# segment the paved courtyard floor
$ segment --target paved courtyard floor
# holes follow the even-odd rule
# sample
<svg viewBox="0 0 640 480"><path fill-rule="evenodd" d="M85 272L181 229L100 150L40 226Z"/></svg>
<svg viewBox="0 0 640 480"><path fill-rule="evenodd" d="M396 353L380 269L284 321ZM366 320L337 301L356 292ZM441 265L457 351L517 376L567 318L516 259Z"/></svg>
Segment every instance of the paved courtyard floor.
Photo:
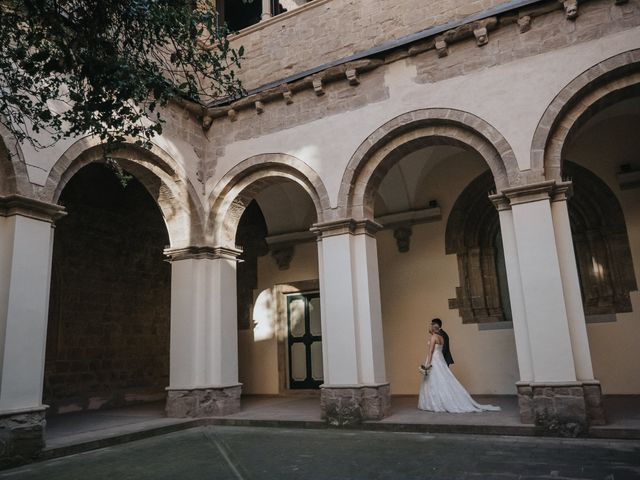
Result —
<svg viewBox="0 0 640 480"><path fill-rule="evenodd" d="M48 480L153 479L361 479L585 479L620 480L640 478L640 440L566 439L387 432L216 426L198 427L80 454L59 458L0 472L0 479Z"/></svg>
<svg viewBox="0 0 640 480"><path fill-rule="evenodd" d="M166 418L164 414L164 402L115 409L72 413L47 418L46 437L47 448L53 456L68 454L70 445L78 447L74 452L110 445L119 437L123 441L198 425L198 420ZM532 435L534 427L520 424L516 396L474 396L479 402L497 404L503 409L499 412L459 414L433 413L417 410L417 396L393 396L391 415L381 421L368 423L365 428L392 431L426 431L444 433L460 433ZM294 426L323 427L320 415L319 398L315 396L276 397L248 396L242 398L242 409L239 413L215 419L219 424L252 426L263 425L269 426L290 427ZM609 422L608 426L592 428L592 436L607 438L640 438L640 397L636 396L607 397L605 404Z"/></svg>

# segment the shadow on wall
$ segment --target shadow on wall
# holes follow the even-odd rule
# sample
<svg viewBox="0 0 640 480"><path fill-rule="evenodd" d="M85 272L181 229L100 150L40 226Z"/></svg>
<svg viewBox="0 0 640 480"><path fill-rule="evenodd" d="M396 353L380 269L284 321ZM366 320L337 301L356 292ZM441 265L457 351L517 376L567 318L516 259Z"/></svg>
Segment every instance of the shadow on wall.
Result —
<svg viewBox="0 0 640 480"><path fill-rule="evenodd" d="M79 171L69 182L62 193L60 201L67 209L68 215L57 223L55 234L44 386L44 402L50 405L52 413L120 406L124 404L164 399L169 374L170 278L170 265L164 261L163 250L170 240L159 209L144 187L134 178L124 189L110 170L101 164L90 164Z"/></svg>

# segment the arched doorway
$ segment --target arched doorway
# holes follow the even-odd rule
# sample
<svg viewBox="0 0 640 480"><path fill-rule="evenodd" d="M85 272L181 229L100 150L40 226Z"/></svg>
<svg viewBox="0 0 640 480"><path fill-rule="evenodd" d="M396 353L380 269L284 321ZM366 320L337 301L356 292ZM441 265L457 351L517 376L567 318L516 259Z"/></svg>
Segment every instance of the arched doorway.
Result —
<svg viewBox="0 0 640 480"><path fill-rule="evenodd" d="M326 194L317 174L299 160L286 155L269 154L253 157L239 164L222 179L212 195L213 243L228 248L240 247L242 251L236 271L238 328L238 372L243 394L277 395L305 391L316 391L323 380L323 346L320 319L318 252L311 226L318 221Z"/></svg>
<svg viewBox="0 0 640 480"><path fill-rule="evenodd" d="M170 242L160 209L143 185L134 176L124 187L109 168L102 164L92 163L80 169L64 187L58 200L67 209L67 215L57 223L53 252L53 262L44 382L44 402L50 405L50 413L114 407L140 402L164 400L169 373L170 265L164 261L163 250Z"/></svg>
<svg viewBox="0 0 640 480"><path fill-rule="evenodd" d="M575 247L578 288L574 289L574 297L583 311L586 322L585 334L572 341L574 351L586 346L584 364L593 365L594 377L601 380L604 393L639 393L640 379L625 367L630 350L629 339L637 338L638 313L637 298L638 258L640 254L637 250L638 198L637 179L640 166L637 161L638 140L633 126L640 116L640 50L636 49L613 56L591 67L560 91L543 115L532 141L532 168L543 171L546 179L558 181L564 178L572 180L575 196L568 201L572 236Z"/></svg>
<svg viewBox="0 0 640 480"><path fill-rule="evenodd" d="M344 209L345 214L356 220L373 220L383 228L376 236L384 335L385 362L392 393L417 395L420 380L407 365L416 365L424 360L428 326L433 316L444 319L445 329L457 338L458 346L466 355L453 368L472 393L513 393L518 370L513 331L501 325L481 330L476 322L463 323L455 310L456 289L460 283L456 259L445 254L445 224L457 197L476 176L488 171L498 189L504 189L518 181L519 171L513 152L503 137L490 125L469 113L446 109L427 109L401 115L381 127L364 141L352 157L342 183L338 205ZM497 366L476 371L479 361ZM481 192L480 201L486 201L490 191ZM368 271L377 276L377 266L372 266Z"/></svg>
<svg viewBox="0 0 640 480"><path fill-rule="evenodd" d="M640 335L640 297L637 280L640 276L640 167L637 154L640 149L640 142L634 128L640 120L640 94L610 102L584 116L576 122L562 150L562 174L572 180L574 192L568 203L590 351L595 377L601 381L603 394L640 394L640 377L632 366L636 343Z"/></svg>
<svg viewBox="0 0 640 480"><path fill-rule="evenodd" d="M384 227L377 235L383 327L387 372L393 395L416 395L421 379L406 365L418 365L425 359L428 335L427 330L433 317L440 318L450 338L455 363L450 368L471 394L513 395L518 377L518 367L508 297L504 301L500 294L496 265L504 265L503 253L495 244L500 232L497 212L487 197L494 187L492 175L481 155L474 151L451 145L434 145L409 152L394 164L382 181L376 195L374 214L376 221ZM479 210L474 213L495 216L493 224L484 224L485 218L476 218L487 230L483 239L464 222L454 221L460 210L458 203L465 194L470 197L468 202ZM480 185L470 186L478 176L485 181Z"/></svg>

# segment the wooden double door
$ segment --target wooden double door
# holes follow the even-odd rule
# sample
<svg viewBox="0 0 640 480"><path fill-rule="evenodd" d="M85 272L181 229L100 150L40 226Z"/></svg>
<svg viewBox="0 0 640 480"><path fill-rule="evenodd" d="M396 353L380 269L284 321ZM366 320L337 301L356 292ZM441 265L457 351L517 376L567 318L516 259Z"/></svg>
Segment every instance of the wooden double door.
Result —
<svg viewBox="0 0 640 480"><path fill-rule="evenodd" d="M288 356L289 389L317 389L323 382L323 363L320 296L318 291L288 294L287 297Z"/></svg>

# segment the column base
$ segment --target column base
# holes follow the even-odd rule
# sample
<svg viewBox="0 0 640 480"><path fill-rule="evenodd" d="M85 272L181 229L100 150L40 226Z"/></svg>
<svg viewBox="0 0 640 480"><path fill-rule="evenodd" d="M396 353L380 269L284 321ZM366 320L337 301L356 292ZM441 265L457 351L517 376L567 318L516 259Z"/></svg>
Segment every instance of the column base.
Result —
<svg viewBox="0 0 640 480"><path fill-rule="evenodd" d="M517 383L519 411L522 423L534 424L543 428L546 433L556 435L568 437L576 437L586 433L589 425L602 425L606 424L600 385L597 381L579 382L554 383L522 382Z"/></svg>
<svg viewBox="0 0 640 480"><path fill-rule="evenodd" d="M46 423L45 416L46 406L22 411L0 412L0 469L16 466L31 462L37 458L45 446L44 433Z"/></svg>
<svg viewBox="0 0 640 480"><path fill-rule="evenodd" d="M389 383L369 385L321 385L321 416L329 425L338 426L358 425L367 420L379 420L389 415L390 411L390 387Z"/></svg>
<svg viewBox="0 0 640 480"><path fill-rule="evenodd" d="M240 410L241 384L218 387L208 387L188 389L179 389L167 388L166 412L168 417L180 418L191 417L202 417L223 416L239 412Z"/></svg>

